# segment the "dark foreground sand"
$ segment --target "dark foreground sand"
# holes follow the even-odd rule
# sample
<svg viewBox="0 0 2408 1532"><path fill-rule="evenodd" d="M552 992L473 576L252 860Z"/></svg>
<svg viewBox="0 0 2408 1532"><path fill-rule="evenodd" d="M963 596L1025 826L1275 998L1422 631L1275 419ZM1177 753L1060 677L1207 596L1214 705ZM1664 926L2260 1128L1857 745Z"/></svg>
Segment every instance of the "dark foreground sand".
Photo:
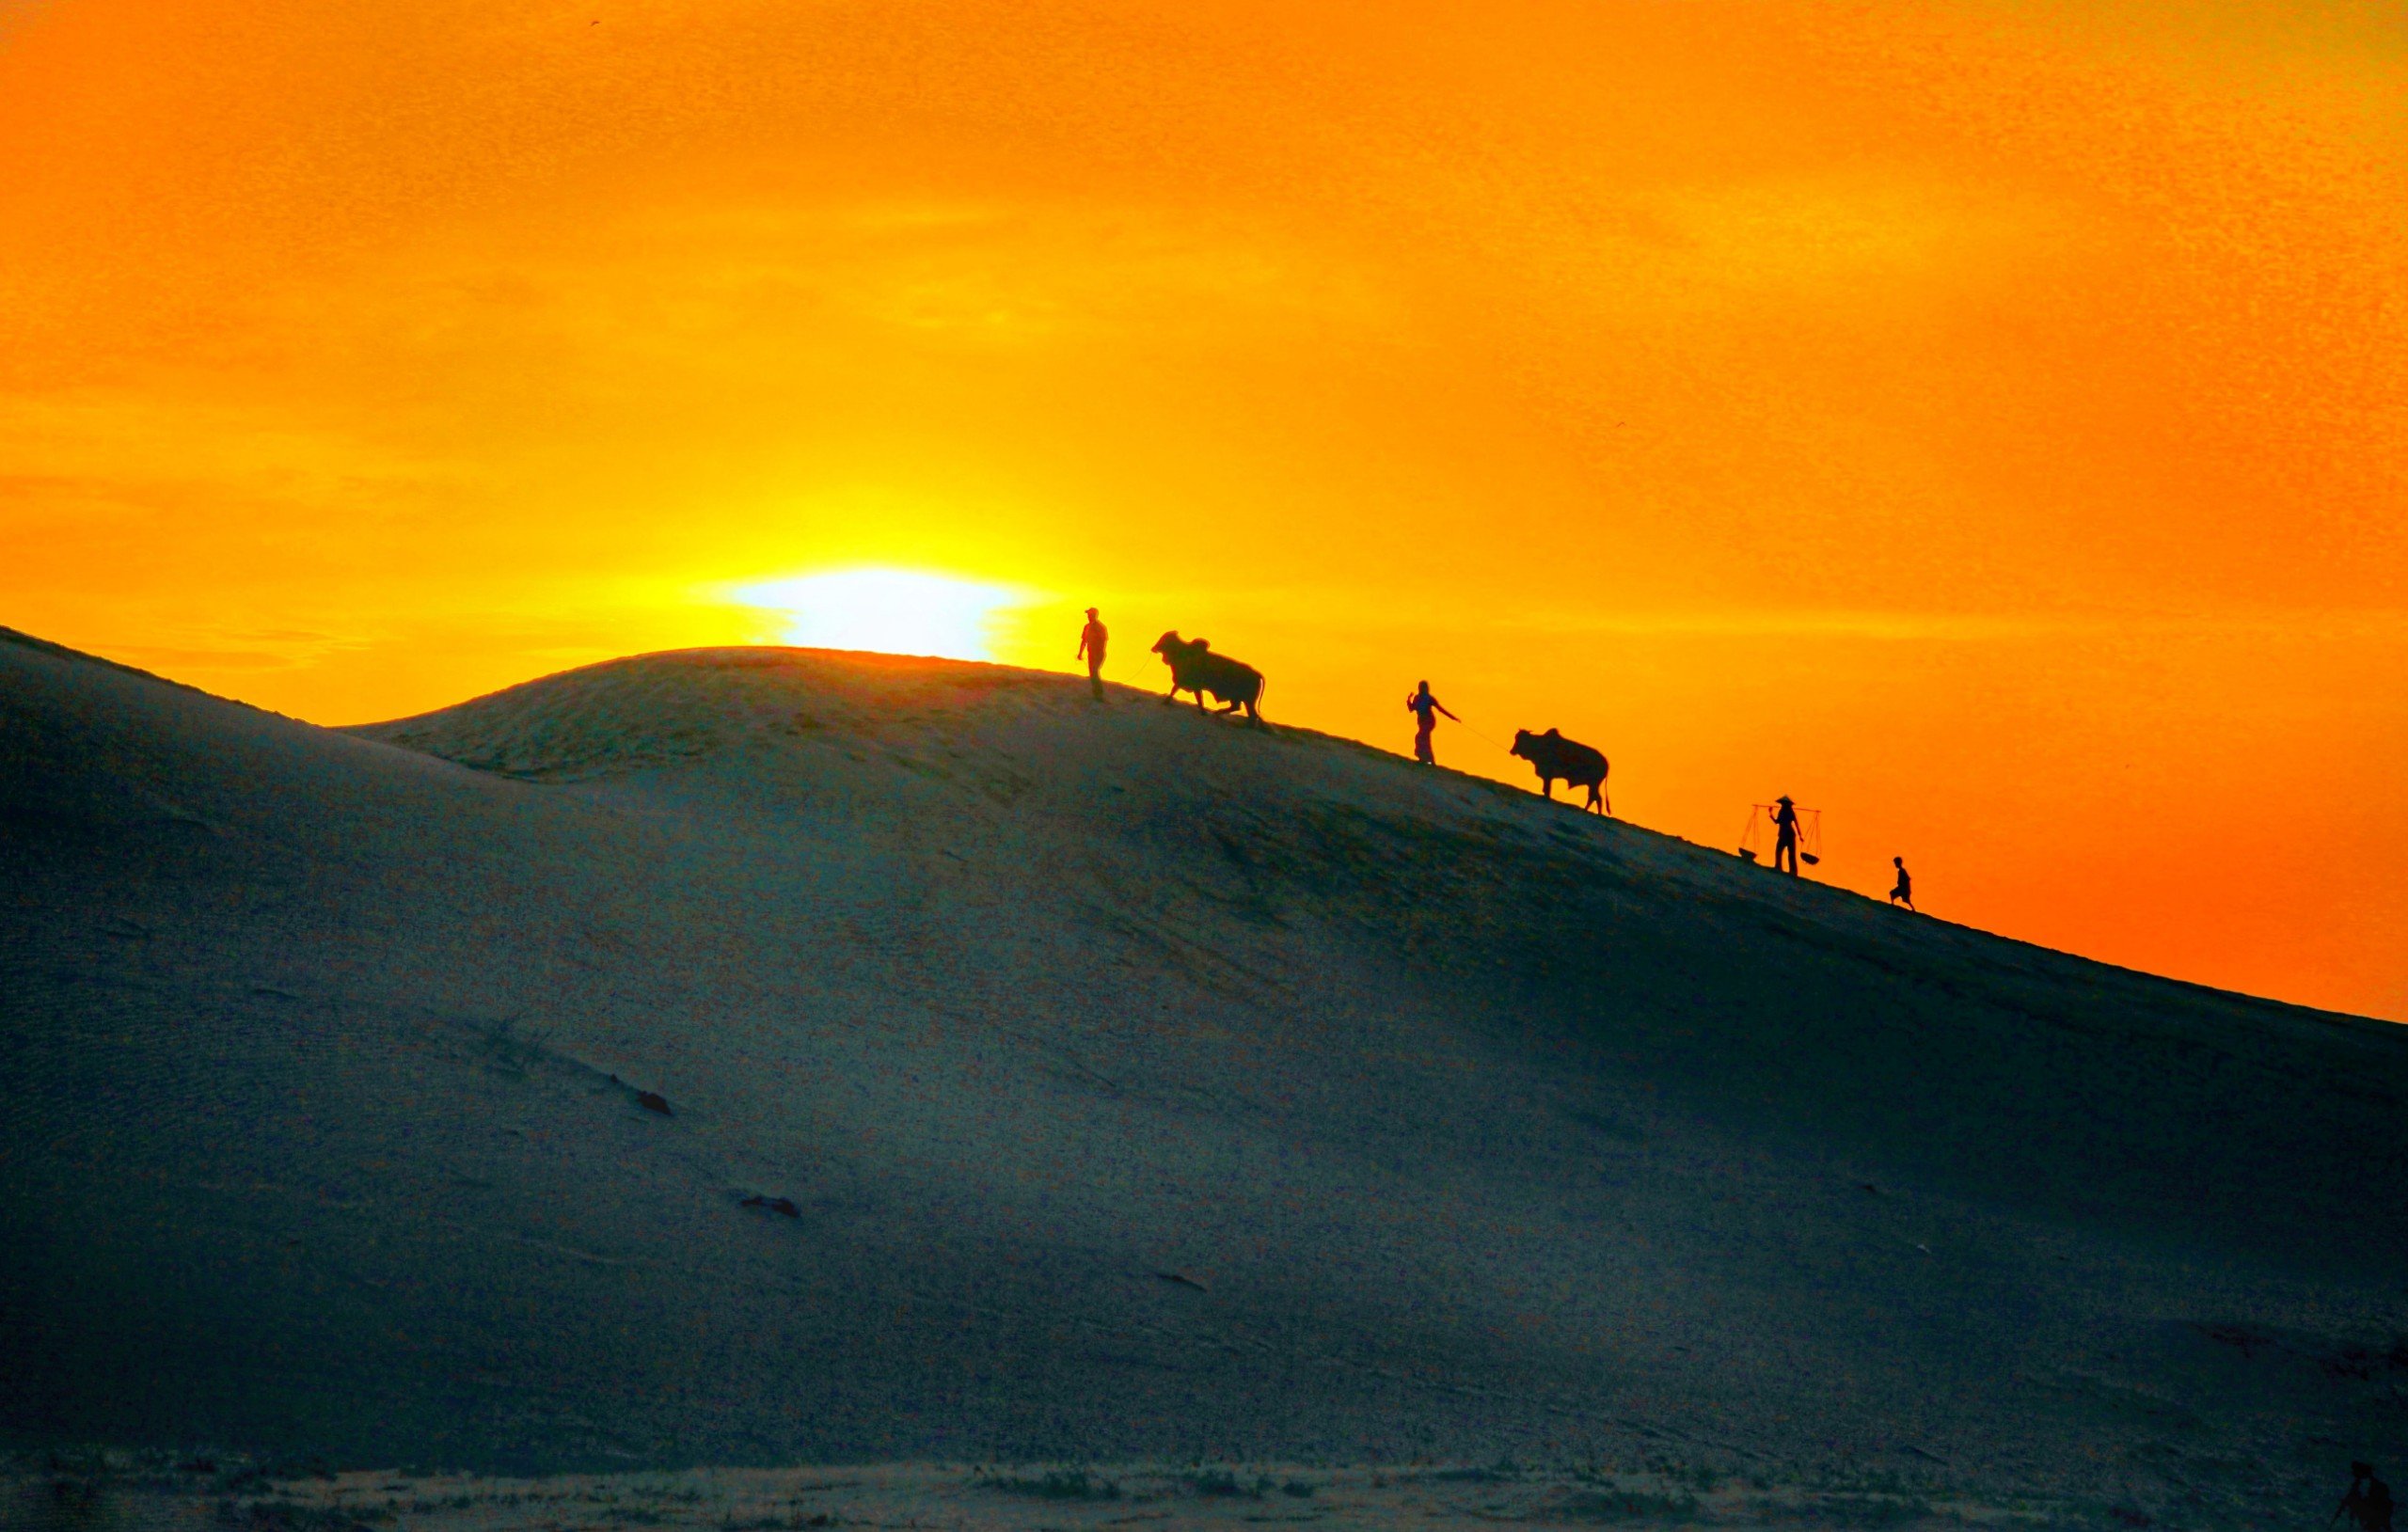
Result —
<svg viewBox="0 0 2408 1532"><path fill-rule="evenodd" d="M823 1527L974 1529L1229 1528L1307 1524L1327 1529L1406 1529L1508 1524L1532 1529L1627 1525L1652 1527L2144 1527L2155 1520L2134 1504L1981 1498L1948 1490L1944 1475L1838 1474L1799 1480L1641 1466L1541 1469L1509 1463L1339 1468L1293 1464L961 1466L898 1464L779 1470L720 1469L515 1478L362 1472L266 1477L248 1465L191 1460L142 1462L120 1453L113 1467L91 1456L25 1460L0 1476L0 1522L10 1532L796 1532Z"/></svg>
<svg viewBox="0 0 2408 1532"><path fill-rule="evenodd" d="M1744 866L1725 855L1320 735L1244 729L1066 678L966 665L765 649L652 655L562 675L426 718L344 734L309 727L13 638L0 643L0 1428L8 1441L508 1474L868 1462L1535 1464L1543 1476L1146 1503L1187 1517L1326 1513L1354 1493L1531 1506L1658 1464L1727 1498L1881 1482L1950 1505L2049 1505L2201 1525L2320 1523L2353 1457L2408 1463L2408 1029L2219 994L2036 950ZM1116 1504L1018 1494L937 1474L884 1501L1065 1525L1132 1514L1145 1474L1099 1468L1124 1488Z"/></svg>

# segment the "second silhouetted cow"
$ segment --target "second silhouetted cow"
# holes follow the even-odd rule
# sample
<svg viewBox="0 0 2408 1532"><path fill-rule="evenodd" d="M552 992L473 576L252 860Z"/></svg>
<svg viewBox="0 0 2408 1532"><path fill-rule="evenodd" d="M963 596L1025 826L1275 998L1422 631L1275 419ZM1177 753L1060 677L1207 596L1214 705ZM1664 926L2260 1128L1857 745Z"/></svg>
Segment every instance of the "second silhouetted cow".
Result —
<svg viewBox="0 0 2408 1532"><path fill-rule="evenodd" d="M1203 697L1209 691L1225 705L1219 711L1230 714L1243 705L1254 724L1261 724L1259 704L1265 686L1262 674L1248 665L1211 651L1209 640L1186 640L1174 630L1164 634L1152 648L1171 669L1172 687L1164 703L1173 702L1180 691L1194 692L1199 712L1204 709Z"/></svg>
<svg viewBox="0 0 2408 1532"><path fill-rule="evenodd" d="M1560 778L1569 785L1588 788L1587 808L1609 814L1611 807L1603 788L1610 766L1604 753L1592 747L1565 738L1552 727L1543 734L1518 730L1511 752L1530 762L1542 780L1544 794L1551 799L1553 782Z"/></svg>

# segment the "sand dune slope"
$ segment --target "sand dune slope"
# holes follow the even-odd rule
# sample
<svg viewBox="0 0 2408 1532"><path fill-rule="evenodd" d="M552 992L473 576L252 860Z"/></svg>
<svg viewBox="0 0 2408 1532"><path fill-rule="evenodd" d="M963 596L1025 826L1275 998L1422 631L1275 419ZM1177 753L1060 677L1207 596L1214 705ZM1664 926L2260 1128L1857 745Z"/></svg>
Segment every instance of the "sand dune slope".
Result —
<svg viewBox="0 0 2408 1532"><path fill-rule="evenodd" d="M2116 971L1776 877L1720 854L1307 732L1250 730L1068 679L982 666L780 649L652 655L563 674L414 720L329 733L14 637L0 644L0 1054L8 1123L0 1146L0 1427L21 1437L226 1444L363 1461L527 1467L853 1459L1554 1460L1651 1455L1770 1474L1840 1462L1998 1484L2271 1505L2348 1457L2408 1448L2408 1032Z"/></svg>

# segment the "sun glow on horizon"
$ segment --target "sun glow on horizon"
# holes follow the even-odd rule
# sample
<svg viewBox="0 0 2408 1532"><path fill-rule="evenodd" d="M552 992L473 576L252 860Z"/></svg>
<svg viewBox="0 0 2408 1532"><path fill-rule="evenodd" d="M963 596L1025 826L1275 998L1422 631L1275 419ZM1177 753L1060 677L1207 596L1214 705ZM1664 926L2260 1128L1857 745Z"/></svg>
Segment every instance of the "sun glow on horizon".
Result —
<svg viewBox="0 0 2408 1532"><path fill-rule="evenodd" d="M621 655L782 642L985 660L1076 676L1085 607L1111 627L1104 681L1161 695L1169 677L1147 644L1174 626L1265 672L1269 720L1411 750L1404 694L1421 677L1465 723L1439 722L1437 762L1535 787L1511 733L1556 726L1612 756L1614 805L1635 822L1722 848L1751 803L1786 790L1829 813L1825 878L1883 899L1902 853L1932 914L2179 978L2408 1019L2408 819L2390 809L2408 764L2407 284L2408 8L2204 0L1687 0L1680 5L1271 7L1249 1L492 8L316 0L0 0L0 624L318 724L395 719Z"/></svg>
<svg viewBox="0 0 2408 1532"><path fill-rule="evenodd" d="M1037 600L1036 593L1021 588L914 570L871 566L752 582L732 588L726 593L737 602L783 619L782 641L800 646L984 661L994 660L995 627L1001 613Z"/></svg>

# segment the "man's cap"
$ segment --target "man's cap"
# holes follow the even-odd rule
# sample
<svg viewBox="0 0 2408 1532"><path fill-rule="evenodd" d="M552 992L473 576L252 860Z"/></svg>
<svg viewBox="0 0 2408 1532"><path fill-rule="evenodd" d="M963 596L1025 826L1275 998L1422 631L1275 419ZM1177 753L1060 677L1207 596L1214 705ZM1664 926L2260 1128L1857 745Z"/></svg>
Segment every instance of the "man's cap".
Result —
<svg viewBox="0 0 2408 1532"><path fill-rule="evenodd" d="M1792 804L1793 800L1788 795L1782 795L1776 799L1777 802L1782 804Z"/></svg>
<svg viewBox="0 0 2408 1532"><path fill-rule="evenodd" d="M1085 615L1092 617L1098 616L1098 608L1085 608Z"/></svg>
<svg viewBox="0 0 2408 1532"><path fill-rule="evenodd" d="M2366 1462L2353 1461L2350 1465L2353 1477L2371 1477L2374 1472L2372 1465Z"/></svg>

